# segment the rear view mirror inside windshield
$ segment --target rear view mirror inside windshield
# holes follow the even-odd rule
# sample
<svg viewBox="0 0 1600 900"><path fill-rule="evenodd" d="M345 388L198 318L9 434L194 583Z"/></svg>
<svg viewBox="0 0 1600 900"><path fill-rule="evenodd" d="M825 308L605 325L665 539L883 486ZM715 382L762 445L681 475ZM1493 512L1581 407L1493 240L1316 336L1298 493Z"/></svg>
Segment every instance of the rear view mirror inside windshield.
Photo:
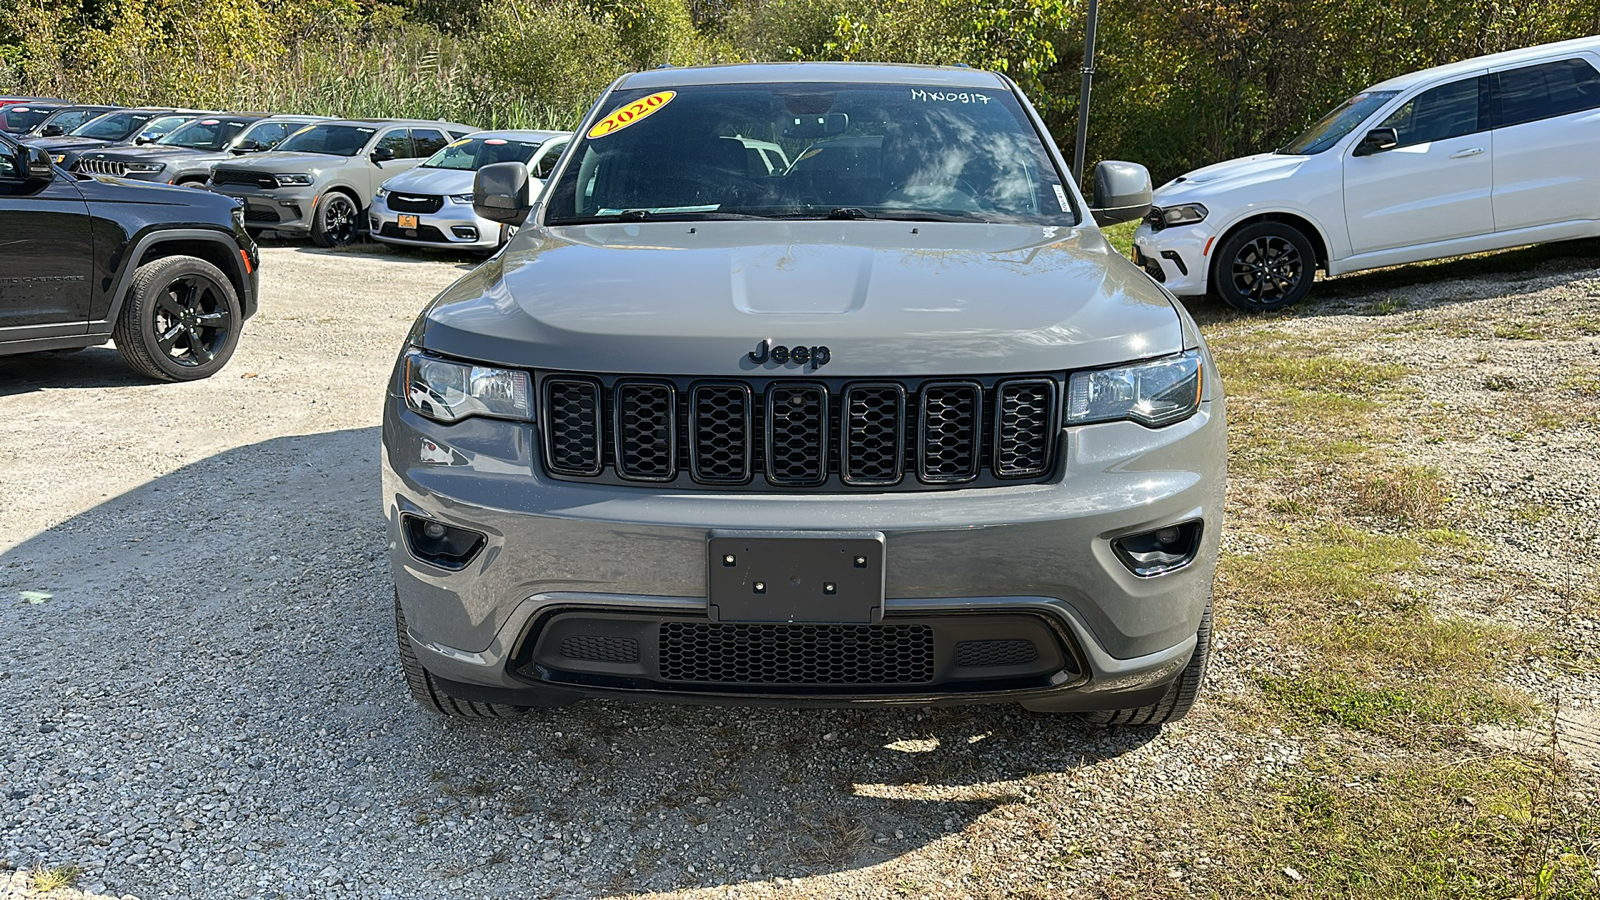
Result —
<svg viewBox="0 0 1600 900"><path fill-rule="evenodd" d="M844 113L829 113L825 115L815 115L797 116L784 120L779 124L784 138L801 139L812 139L842 134L848 127L849 123L848 115Z"/></svg>

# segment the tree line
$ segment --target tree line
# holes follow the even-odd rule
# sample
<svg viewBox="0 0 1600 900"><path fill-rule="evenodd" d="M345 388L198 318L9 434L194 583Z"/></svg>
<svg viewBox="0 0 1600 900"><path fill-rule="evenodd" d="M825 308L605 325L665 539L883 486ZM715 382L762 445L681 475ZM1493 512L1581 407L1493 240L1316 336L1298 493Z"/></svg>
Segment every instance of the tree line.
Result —
<svg viewBox="0 0 1600 900"><path fill-rule="evenodd" d="M968 65L1005 71L1027 91L1069 157L1075 128L1086 0L22 0L0 8L0 90L96 101L341 115L445 118L490 127L572 127L604 86L624 71L651 67L759 60L855 60ZM1199 165L1280 146L1342 98L1376 81L1424 67L1505 49L1600 33L1600 0L1169 0L1102 0L1087 158L1123 158L1145 163L1159 182Z"/></svg>

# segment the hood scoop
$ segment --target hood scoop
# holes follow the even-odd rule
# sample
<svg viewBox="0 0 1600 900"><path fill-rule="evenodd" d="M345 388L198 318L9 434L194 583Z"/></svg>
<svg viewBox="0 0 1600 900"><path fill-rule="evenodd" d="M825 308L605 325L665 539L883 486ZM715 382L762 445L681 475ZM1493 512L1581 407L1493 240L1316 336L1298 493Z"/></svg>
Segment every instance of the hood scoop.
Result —
<svg viewBox="0 0 1600 900"><path fill-rule="evenodd" d="M855 312L865 306L875 254L866 248L845 248L792 244L784 246L769 245L735 249L730 252L731 301L736 309L750 315L835 315Z"/></svg>

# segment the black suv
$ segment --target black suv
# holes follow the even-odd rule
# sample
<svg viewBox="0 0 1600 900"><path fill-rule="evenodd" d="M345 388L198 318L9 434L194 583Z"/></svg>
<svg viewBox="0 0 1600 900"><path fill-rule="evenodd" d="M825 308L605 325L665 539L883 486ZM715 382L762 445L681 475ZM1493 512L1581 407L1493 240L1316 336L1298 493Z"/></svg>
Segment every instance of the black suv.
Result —
<svg viewBox="0 0 1600 900"><path fill-rule="evenodd" d="M206 378L222 368L234 352L243 322L256 311L259 284L257 247L242 226L242 212L236 201L207 192L76 175L53 166L44 150L0 136L0 355L95 346L113 339L124 360L134 369L157 380L184 381Z"/></svg>

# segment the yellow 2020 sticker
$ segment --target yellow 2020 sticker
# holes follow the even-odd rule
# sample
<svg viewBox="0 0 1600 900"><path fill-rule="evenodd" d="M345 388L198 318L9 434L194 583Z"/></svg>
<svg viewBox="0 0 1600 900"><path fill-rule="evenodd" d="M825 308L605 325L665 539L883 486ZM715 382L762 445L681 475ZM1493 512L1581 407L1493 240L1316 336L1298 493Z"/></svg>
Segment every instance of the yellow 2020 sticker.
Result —
<svg viewBox="0 0 1600 900"><path fill-rule="evenodd" d="M645 97L611 113L592 127L588 133L588 139L594 139L603 137L621 130L651 115L665 106L675 97L675 91L662 91Z"/></svg>

